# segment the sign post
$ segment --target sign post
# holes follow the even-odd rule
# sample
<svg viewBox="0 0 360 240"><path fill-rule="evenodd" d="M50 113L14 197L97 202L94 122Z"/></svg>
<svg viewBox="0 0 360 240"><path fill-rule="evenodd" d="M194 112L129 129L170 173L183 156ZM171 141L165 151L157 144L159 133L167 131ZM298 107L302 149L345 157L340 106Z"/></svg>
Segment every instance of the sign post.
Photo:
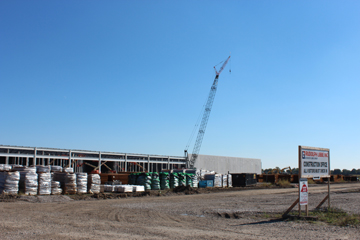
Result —
<svg viewBox="0 0 360 240"><path fill-rule="evenodd" d="M282 216L286 216L299 202L299 217L301 214L301 206L305 205L306 209L306 213L308 217L308 183L307 179L311 178L315 179L326 178L328 179L328 194L320 203L316 208L320 208L323 203L328 199L328 206L330 209L330 176L331 178L330 169L330 150L326 148L307 147L303 146L298 146L299 174L299 197Z"/></svg>

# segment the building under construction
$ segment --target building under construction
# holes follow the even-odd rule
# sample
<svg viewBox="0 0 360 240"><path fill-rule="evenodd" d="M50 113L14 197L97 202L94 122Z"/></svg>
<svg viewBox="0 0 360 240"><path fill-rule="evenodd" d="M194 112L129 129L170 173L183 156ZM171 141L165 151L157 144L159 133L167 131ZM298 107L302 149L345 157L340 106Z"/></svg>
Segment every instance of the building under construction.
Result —
<svg viewBox="0 0 360 240"><path fill-rule="evenodd" d="M41 165L45 166L50 165L65 167L72 167L75 172L87 172L110 173L133 172L160 172L163 170L185 169L191 155L187 156L174 156L154 155L127 153L109 152L82 150L59 149L55 148L31 147L8 146L0 145L0 164L7 164L27 166ZM251 173L261 174L261 159L254 159L203 155L199 155L195 164L195 168L211 170L224 174L228 172Z"/></svg>

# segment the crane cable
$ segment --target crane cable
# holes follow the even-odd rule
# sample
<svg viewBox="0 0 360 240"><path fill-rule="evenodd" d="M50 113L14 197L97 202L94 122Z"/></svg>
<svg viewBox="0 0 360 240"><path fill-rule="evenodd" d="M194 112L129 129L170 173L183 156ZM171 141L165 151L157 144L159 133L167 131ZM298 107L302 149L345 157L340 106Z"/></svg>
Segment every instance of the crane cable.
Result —
<svg viewBox="0 0 360 240"><path fill-rule="evenodd" d="M196 130L198 129L201 118L203 114L205 108L206 100L205 101L202 107L198 117L195 125L193 129L187 144L185 148L186 152L188 150L191 143L195 134Z"/></svg>

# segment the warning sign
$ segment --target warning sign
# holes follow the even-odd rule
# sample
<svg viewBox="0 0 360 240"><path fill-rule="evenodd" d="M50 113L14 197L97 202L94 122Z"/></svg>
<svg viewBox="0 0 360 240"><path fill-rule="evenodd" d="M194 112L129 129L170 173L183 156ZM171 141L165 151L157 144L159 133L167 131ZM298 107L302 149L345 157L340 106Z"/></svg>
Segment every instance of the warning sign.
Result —
<svg viewBox="0 0 360 240"><path fill-rule="evenodd" d="M299 183L300 197L300 205L308 205L308 183L307 179L300 179Z"/></svg>

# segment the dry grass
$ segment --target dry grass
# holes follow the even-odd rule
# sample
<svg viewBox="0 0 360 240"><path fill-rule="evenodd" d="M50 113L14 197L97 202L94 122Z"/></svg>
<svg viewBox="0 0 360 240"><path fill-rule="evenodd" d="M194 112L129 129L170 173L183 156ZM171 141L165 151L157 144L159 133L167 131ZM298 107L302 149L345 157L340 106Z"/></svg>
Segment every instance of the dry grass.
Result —
<svg viewBox="0 0 360 240"><path fill-rule="evenodd" d="M280 179L277 183L278 186L283 187L290 187L291 185L291 184L288 180Z"/></svg>
<svg viewBox="0 0 360 240"><path fill-rule="evenodd" d="M313 216L317 216L319 219L319 221L325 222L332 225L345 226L353 226L360 225L360 215L354 214L349 214L342 210L343 209L332 208L328 208L330 209L321 210L310 212L309 216L310 215Z"/></svg>
<svg viewBox="0 0 360 240"><path fill-rule="evenodd" d="M308 184L315 184L316 183L313 179L309 178L311 179L308 179Z"/></svg>

